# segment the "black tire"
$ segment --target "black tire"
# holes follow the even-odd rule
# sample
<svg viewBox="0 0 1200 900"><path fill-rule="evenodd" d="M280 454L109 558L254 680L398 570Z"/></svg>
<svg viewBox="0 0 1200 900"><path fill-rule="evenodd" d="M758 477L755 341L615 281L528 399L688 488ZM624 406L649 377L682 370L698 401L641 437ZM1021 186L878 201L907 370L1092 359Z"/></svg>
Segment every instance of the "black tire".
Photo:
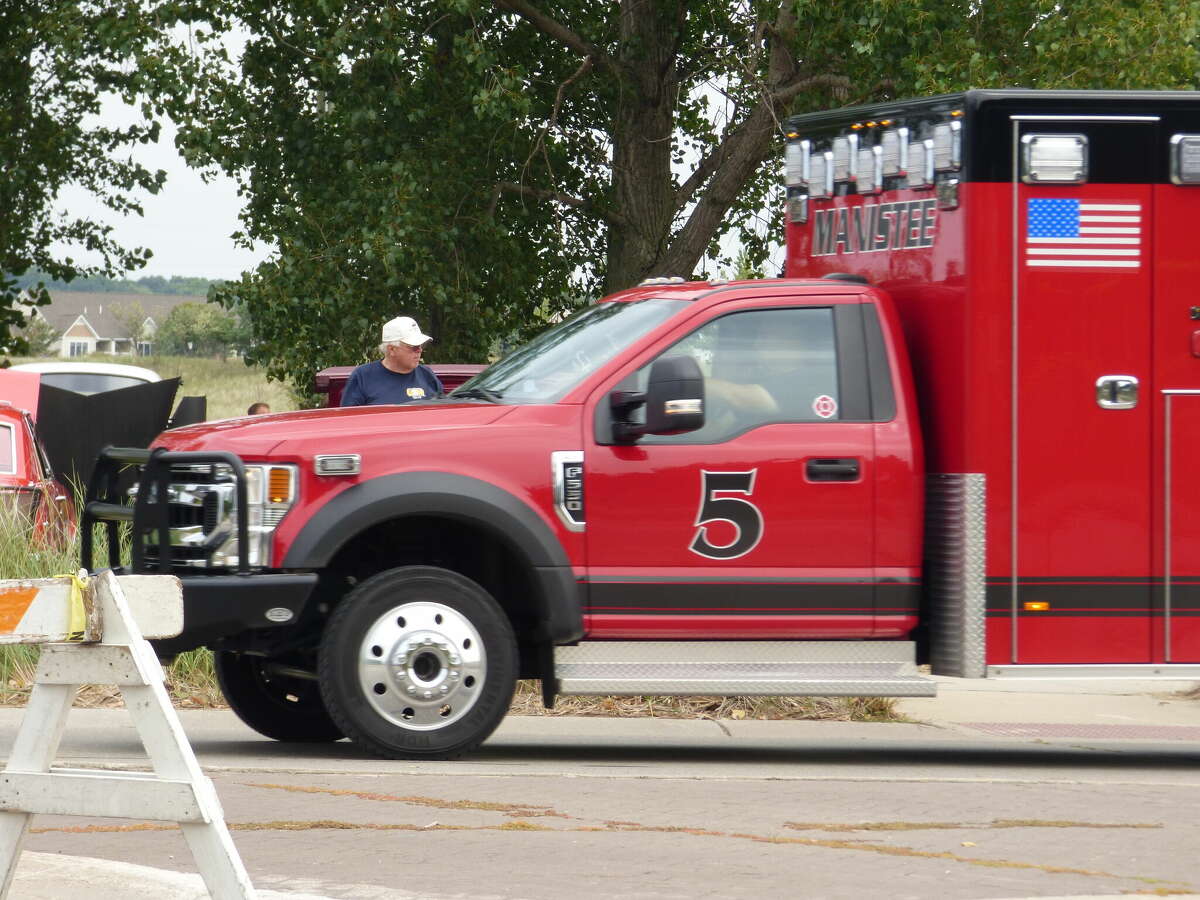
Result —
<svg viewBox="0 0 1200 900"><path fill-rule="evenodd" d="M215 651L214 666L220 688L234 713L253 730L275 740L293 742L330 742L339 740L345 735L329 716L316 681L290 677L271 672L277 661L268 658L230 651Z"/></svg>
<svg viewBox="0 0 1200 900"><path fill-rule="evenodd" d="M319 683L331 716L348 737L370 752L392 759L450 759L477 748L498 726L510 706L517 675L517 648L511 625L496 601L478 584L452 571L413 565L385 571L363 582L342 600L327 623L319 653Z"/></svg>

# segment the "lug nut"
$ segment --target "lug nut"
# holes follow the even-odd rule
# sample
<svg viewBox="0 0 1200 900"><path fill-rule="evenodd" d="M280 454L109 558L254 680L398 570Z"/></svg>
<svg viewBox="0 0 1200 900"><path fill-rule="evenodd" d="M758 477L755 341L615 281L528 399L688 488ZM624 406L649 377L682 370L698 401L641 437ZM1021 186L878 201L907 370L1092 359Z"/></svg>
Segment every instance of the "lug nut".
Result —
<svg viewBox="0 0 1200 900"><path fill-rule="evenodd" d="M427 690L423 692L424 699L432 699L433 694L431 690Z"/></svg>
<svg viewBox="0 0 1200 900"><path fill-rule="evenodd" d="M416 691L416 687L410 684L406 689L407 693L411 695L415 695Z"/></svg>

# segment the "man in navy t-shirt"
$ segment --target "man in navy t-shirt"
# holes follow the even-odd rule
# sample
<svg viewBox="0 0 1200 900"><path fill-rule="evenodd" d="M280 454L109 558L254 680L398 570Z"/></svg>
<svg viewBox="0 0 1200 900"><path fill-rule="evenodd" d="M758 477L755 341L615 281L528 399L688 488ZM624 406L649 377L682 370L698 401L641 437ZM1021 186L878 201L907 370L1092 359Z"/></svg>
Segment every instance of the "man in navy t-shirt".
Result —
<svg viewBox="0 0 1200 900"><path fill-rule="evenodd" d="M397 317L383 325L380 349L384 359L355 367L350 375L341 398L341 406L399 404L439 397L443 392L443 386L438 378L429 367L421 364L422 347L432 338L422 333L415 320L409 317Z"/></svg>

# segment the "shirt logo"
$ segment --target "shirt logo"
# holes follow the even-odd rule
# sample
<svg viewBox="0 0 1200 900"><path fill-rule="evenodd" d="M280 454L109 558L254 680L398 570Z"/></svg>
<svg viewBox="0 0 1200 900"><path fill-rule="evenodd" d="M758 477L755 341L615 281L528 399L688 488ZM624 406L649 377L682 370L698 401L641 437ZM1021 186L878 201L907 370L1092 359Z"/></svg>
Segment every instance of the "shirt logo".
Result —
<svg viewBox="0 0 1200 900"><path fill-rule="evenodd" d="M421 399L425 397L425 390L420 387L410 387L405 390L409 399Z"/></svg>
<svg viewBox="0 0 1200 900"><path fill-rule="evenodd" d="M1142 236L1140 204L1128 202L1102 203L1060 198L1056 199L1032 199L1028 200L1025 262L1028 267L1066 267L1085 270L1124 269L1139 269Z"/></svg>

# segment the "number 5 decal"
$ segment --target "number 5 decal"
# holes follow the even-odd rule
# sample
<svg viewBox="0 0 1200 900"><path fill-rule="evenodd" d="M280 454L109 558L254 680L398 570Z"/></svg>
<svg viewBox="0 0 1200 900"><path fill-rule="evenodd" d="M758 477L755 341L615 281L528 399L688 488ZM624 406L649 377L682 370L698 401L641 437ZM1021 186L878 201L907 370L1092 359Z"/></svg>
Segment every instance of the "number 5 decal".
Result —
<svg viewBox="0 0 1200 900"><path fill-rule="evenodd" d="M751 501L740 498L716 495L734 493L752 495L757 469L745 472L717 472L701 471L702 485L701 501L696 521L697 531L689 549L700 556L718 560L728 560L743 556L753 550L762 537L763 521L760 511ZM724 545L714 545L708 541L709 525L716 522L728 522L736 532L733 541Z"/></svg>

